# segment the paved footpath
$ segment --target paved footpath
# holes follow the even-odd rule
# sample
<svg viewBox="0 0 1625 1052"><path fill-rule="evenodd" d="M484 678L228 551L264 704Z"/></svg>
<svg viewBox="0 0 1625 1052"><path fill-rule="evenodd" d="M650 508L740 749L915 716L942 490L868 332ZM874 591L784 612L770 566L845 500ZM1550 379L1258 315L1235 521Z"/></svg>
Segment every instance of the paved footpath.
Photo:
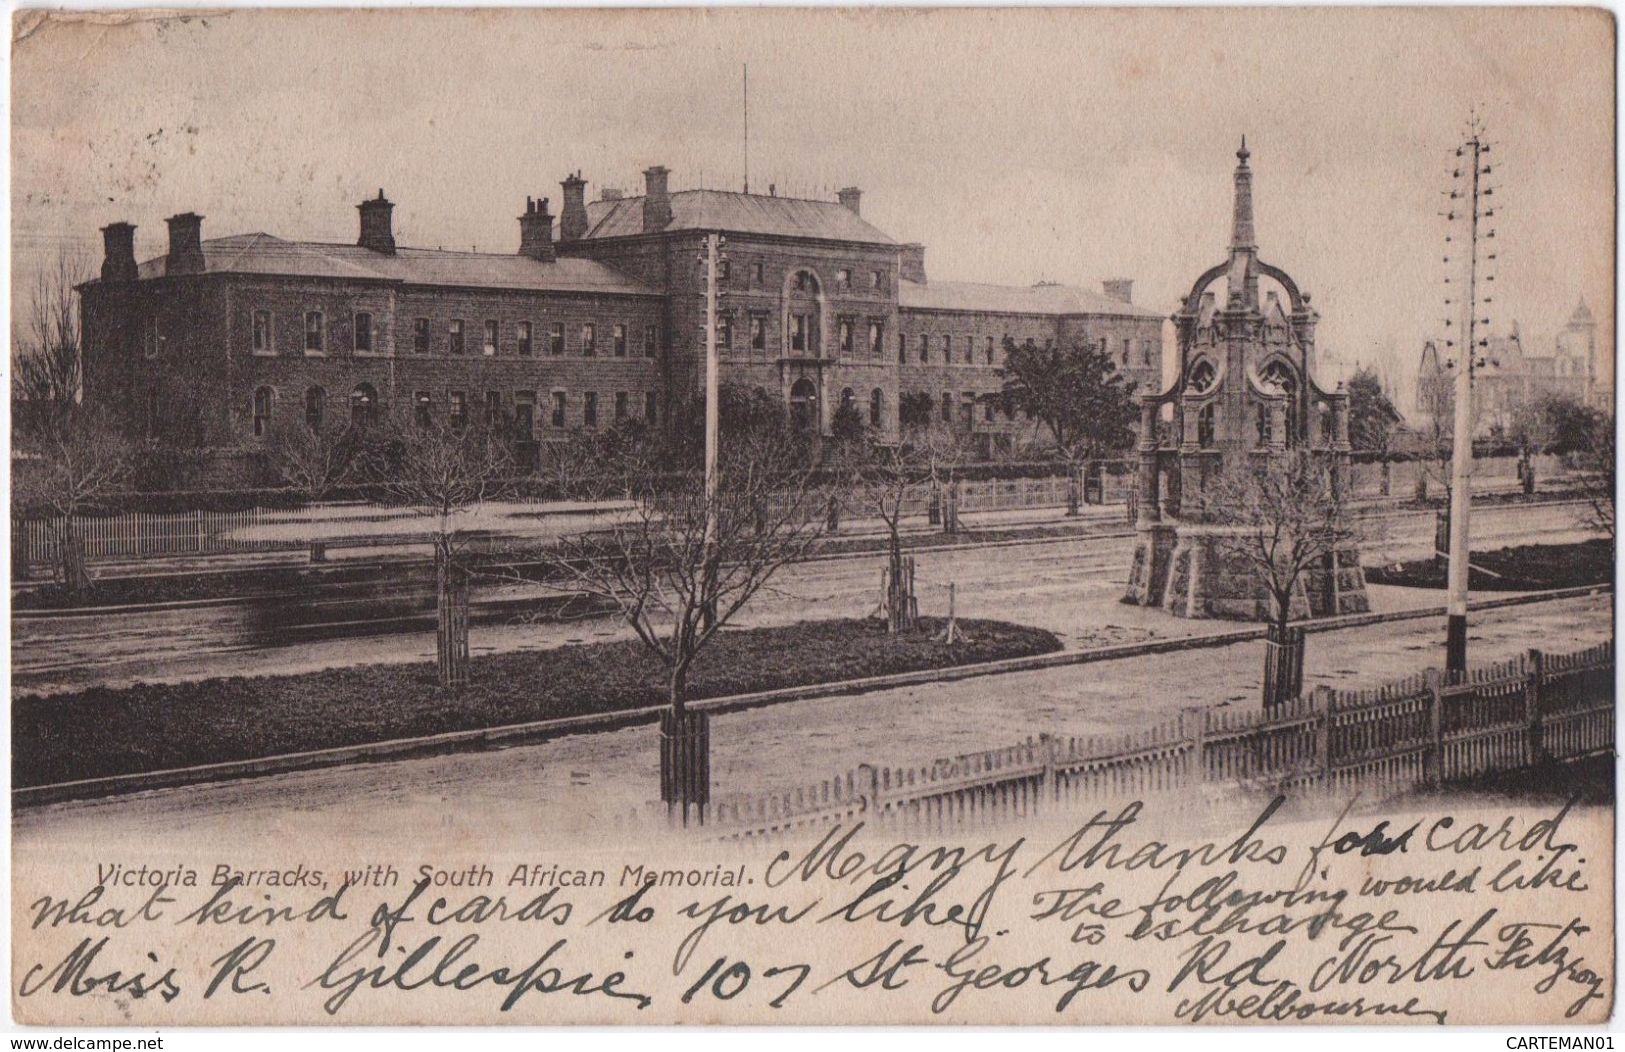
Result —
<svg viewBox="0 0 1625 1052"><path fill-rule="evenodd" d="M545 855L547 835L568 827L597 826L653 796L657 782L657 729L645 726L508 749L305 772L45 807L14 815L14 849L47 851L101 843L106 837L143 838L160 845L177 829L222 843L333 843L356 829L409 846L460 836L481 840L532 837ZM902 765L1007 744L1044 732L1080 735L1133 731L1197 704L1255 705L1261 676L1262 644L1249 643L793 703L718 717L713 722L713 774L719 793L790 789L844 772L860 762ZM1305 686L1373 684L1438 664L1443 650L1443 619L1429 618L1311 635ZM1613 636L1611 594L1475 613L1469 637L1473 663L1507 659L1539 640L1555 651L1585 647Z"/></svg>

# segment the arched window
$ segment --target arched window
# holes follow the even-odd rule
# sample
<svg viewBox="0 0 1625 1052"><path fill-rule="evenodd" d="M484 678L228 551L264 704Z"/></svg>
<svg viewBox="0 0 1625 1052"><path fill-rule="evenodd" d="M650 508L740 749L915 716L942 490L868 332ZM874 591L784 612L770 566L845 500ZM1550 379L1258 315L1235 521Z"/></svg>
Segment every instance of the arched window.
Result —
<svg viewBox="0 0 1625 1052"><path fill-rule="evenodd" d="M855 394L852 388L848 387L842 390L840 403L843 410L855 410Z"/></svg>
<svg viewBox="0 0 1625 1052"><path fill-rule="evenodd" d="M362 383L353 388L350 397L350 408L351 424L358 426L366 426L375 422L377 411L377 392L370 384Z"/></svg>
<svg viewBox="0 0 1625 1052"><path fill-rule="evenodd" d="M256 437L263 437L268 433L270 426L270 420L273 401L273 392L271 388L263 386L256 389L253 398L253 432Z"/></svg>
<svg viewBox="0 0 1625 1052"><path fill-rule="evenodd" d="M1201 407L1197 414L1197 445L1203 449L1213 448L1215 441L1215 403L1209 402Z"/></svg>
<svg viewBox="0 0 1625 1052"><path fill-rule="evenodd" d="M324 422L326 393L321 387L316 386L308 389L305 394L305 421L308 428L313 431L320 431Z"/></svg>
<svg viewBox="0 0 1625 1052"><path fill-rule="evenodd" d="M883 427L884 407L884 395L882 389L876 388L872 390L870 401L870 426L877 429Z"/></svg>
<svg viewBox="0 0 1625 1052"><path fill-rule="evenodd" d="M1256 421L1257 443L1260 448L1266 448L1270 446L1272 441L1272 431L1270 406L1264 402L1256 405Z"/></svg>
<svg viewBox="0 0 1625 1052"><path fill-rule="evenodd" d="M1191 391L1198 394L1205 393L1211 389L1216 381L1216 371L1212 361L1203 359L1196 363L1191 370L1188 385Z"/></svg>
<svg viewBox="0 0 1625 1052"><path fill-rule="evenodd" d="M1300 432L1300 424L1296 392L1296 378L1293 370L1281 361L1273 361L1261 372L1261 379L1265 387L1279 392L1286 396L1285 429L1284 441L1289 448L1296 446Z"/></svg>

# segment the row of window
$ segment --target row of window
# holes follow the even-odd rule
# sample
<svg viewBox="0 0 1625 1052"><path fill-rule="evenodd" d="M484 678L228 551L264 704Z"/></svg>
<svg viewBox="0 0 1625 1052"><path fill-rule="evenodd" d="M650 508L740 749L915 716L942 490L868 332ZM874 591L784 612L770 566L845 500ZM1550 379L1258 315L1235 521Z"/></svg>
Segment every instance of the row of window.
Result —
<svg viewBox="0 0 1625 1052"><path fill-rule="evenodd" d="M953 364L957 361L967 364L976 364L978 356L977 337L972 335L957 336L943 333L935 343L930 333L918 333L916 339L917 358L920 363L930 363L934 346L940 348L941 361L945 364ZM1134 364L1140 367L1153 367L1159 343L1151 339L1140 339L1136 349L1134 338L1125 337L1122 341L1120 363L1123 368L1130 368L1133 357L1139 359ZM996 352L1011 335L1005 332L1003 339L996 342L992 335L984 336L980 356L984 365L995 365ZM909 361L909 336L899 331L897 343L898 361L903 364ZM1107 337L1099 337L1099 351L1104 354L1110 353Z"/></svg>
<svg viewBox="0 0 1625 1052"><path fill-rule="evenodd" d="M511 418L514 437L523 441L533 437L537 418L538 392L534 390L514 391ZM376 388L364 383L351 390L348 406L350 424L361 426L376 423L379 404ZM253 395L253 434L258 438L268 436L277 396L273 388L262 386ZM322 429L328 414L328 394L322 387L312 385L303 395L303 420L313 431ZM446 395L445 410L447 422L454 427L466 427L470 416L469 392L451 389ZM548 392L548 420L553 429L570 427L570 394L562 389ZM414 421L421 426L429 426L440 411L430 390L414 391L411 404ZM501 391L489 390L484 393L483 409L486 426L504 426L509 420ZM620 425L633 420L634 393L615 391L611 405L612 423ZM600 425L599 392L584 392L582 396L579 424L590 429ZM653 425L658 419L658 393L651 391L642 393L642 421Z"/></svg>
<svg viewBox="0 0 1625 1052"><path fill-rule="evenodd" d="M811 312L792 312L789 316L789 351L817 356L820 350L817 315ZM837 320L837 354L841 357L853 357L857 350L856 342L862 320L854 315L840 315ZM750 312L747 319L744 348L754 352L766 352L768 344L768 312ZM885 323L883 319L870 318L867 323L863 346L869 357L880 359L884 342ZM735 349L735 327L732 312L720 312L717 317L717 344L720 351L727 352Z"/></svg>
<svg viewBox="0 0 1625 1052"><path fill-rule="evenodd" d="M837 290L848 291L856 287L860 280L869 290L877 292L888 292L890 287L889 270L881 268L869 270L866 278L857 277L857 269L850 265L837 267L834 274L834 286ZM766 289L768 284L765 262L758 260L747 261L741 272L744 276L740 288ZM816 279L806 270L797 270L794 280L794 288L798 291L810 291ZM718 283L732 283L734 278L731 260L725 258L718 261Z"/></svg>
<svg viewBox="0 0 1625 1052"><path fill-rule="evenodd" d="M531 320L517 320L504 325L499 319L485 319L479 324L480 354L490 358L511 352L523 358L536 352L536 331ZM431 318L415 317L411 326L411 352L426 355L437 346L449 355L460 356L470 353L467 320L453 317L442 334L437 335ZM313 310L304 312L303 352L318 355L327 353L333 341L325 311ZM250 347L257 354L276 354L274 321L270 310L254 310ZM369 312L354 313L350 349L357 353L373 353L378 342L374 316ZM626 358L631 351L631 330L625 322L608 325L606 354ZM583 356L595 356L600 352L600 324L591 321L580 325L573 350ZM553 322L541 334L547 355L560 356L567 352L565 323ZM641 353L645 358L657 357L660 333L658 325L646 325L641 335Z"/></svg>

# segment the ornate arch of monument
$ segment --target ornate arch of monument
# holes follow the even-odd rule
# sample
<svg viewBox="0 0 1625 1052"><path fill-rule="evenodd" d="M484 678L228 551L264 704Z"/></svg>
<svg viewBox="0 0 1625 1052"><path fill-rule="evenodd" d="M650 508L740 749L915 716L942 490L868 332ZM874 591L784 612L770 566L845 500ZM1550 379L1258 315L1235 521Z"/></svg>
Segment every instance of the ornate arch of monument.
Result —
<svg viewBox="0 0 1625 1052"><path fill-rule="evenodd" d="M1318 318L1310 298L1286 272L1257 258L1249 154L1244 139L1237 154L1232 235L1228 260L1202 273L1174 316L1180 369L1167 390L1140 396L1137 539L1125 601L1162 608L1178 616L1266 620L1270 604L1253 570L1227 557L1215 539L1223 528L1193 514L1181 519L1181 492L1234 467L1300 449L1326 459L1334 490L1341 497L1349 479L1348 394L1324 389L1316 382L1315 329ZM1316 617L1369 610L1357 549L1337 551L1301 580L1293 616ZM1225 293L1222 306L1214 287L1222 278ZM1271 286L1260 299L1261 278Z"/></svg>

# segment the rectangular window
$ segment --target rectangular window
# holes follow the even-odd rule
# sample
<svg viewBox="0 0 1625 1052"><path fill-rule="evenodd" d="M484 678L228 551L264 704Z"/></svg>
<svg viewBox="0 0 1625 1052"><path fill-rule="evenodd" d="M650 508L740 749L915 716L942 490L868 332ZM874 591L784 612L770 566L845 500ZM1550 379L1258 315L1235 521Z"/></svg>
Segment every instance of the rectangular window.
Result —
<svg viewBox="0 0 1625 1052"><path fill-rule="evenodd" d="M255 353L275 353L272 341L271 316L270 311L256 310L253 314L252 349Z"/></svg>
<svg viewBox="0 0 1625 1052"><path fill-rule="evenodd" d="M752 314L749 319L749 330L750 350L755 351L765 351L766 343L765 331L766 319L764 315Z"/></svg>
<svg viewBox="0 0 1625 1052"><path fill-rule="evenodd" d="M944 364L952 364L953 338L951 334L944 334L942 339L943 341L943 358Z"/></svg>
<svg viewBox="0 0 1625 1052"><path fill-rule="evenodd" d="M871 288L875 290L884 290L886 287L886 275L885 271L876 269L871 272Z"/></svg>
<svg viewBox="0 0 1625 1052"><path fill-rule="evenodd" d="M551 323L549 331L549 353L554 356L562 355L564 351L564 323Z"/></svg>
<svg viewBox="0 0 1625 1052"><path fill-rule="evenodd" d="M805 352L807 348L809 331L809 315L802 313L796 313L792 318L791 349L795 351Z"/></svg>
<svg viewBox="0 0 1625 1052"><path fill-rule="evenodd" d="M884 339L883 335L884 325L882 321L870 320L868 328L868 350L871 358L879 359L883 354Z"/></svg>
<svg viewBox="0 0 1625 1052"><path fill-rule="evenodd" d="M430 319L423 317L418 317L413 320L413 352L419 354L424 354L428 352L429 348L431 324Z"/></svg>
<svg viewBox="0 0 1625 1052"><path fill-rule="evenodd" d="M370 353L373 349L373 322L372 315L367 312L357 312L354 317L354 350L358 353Z"/></svg>
<svg viewBox="0 0 1625 1052"><path fill-rule="evenodd" d="M565 391L553 391L552 396L552 405L551 422L553 427L563 429L566 425L566 409L567 403Z"/></svg>
<svg viewBox="0 0 1625 1052"><path fill-rule="evenodd" d="M529 321L516 322L516 344L518 356L530 356L532 352L532 327Z"/></svg>
<svg viewBox="0 0 1625 1052"><path fill-rule="evenodd" d="M990 398L983 402L983 417L986 422L991 423L995 421L995 402Z"/></svg>
<svg viewBox="0 0 1625 1052"><path fill-rule="evenodd" d="M652 424L657 423L658 407L658 398L656 392L650 391L645 394L644 418L647 423Z"/></svg>
<svg viewBox="0 0 1625 1052"><path fill-rule="evenodd" d="M974 364L974 336L967 335L965 338L965 356L964 360L966 364Z"/></svg>
<svg viewBox="0 0 1625 1052"><path fill-rule="evenodd" d="M719 313L717 319L717 342L719 350L727 351L732 349L733 341L732 313Z"/></svg>
<svg viewBox="0 0 1625 1052"><path fill-rule="evenodd" d="M906 362L906 334L901 331L897 335L897 340L898 360L900 364Z"/></svg>
<svg viewBox="0 0 1625 1052"><path fill-rule="evenodd" d="M319 311L308 311L305 316L305 352L310 353L323 353L325 349L325 334L323 313Z"/></svg>
<svg viewBox="0 0 1625 1052"><path fill-rule="evenodd" d="M416 391L413 399L414 421L419 427L429 427L432 416L432 401L430 391Z"/></svg>
<svg viewBox="0 0 1625 1052"><path fill-rule="evenodd" d="M941 397L940 410L941 420L945 423L951 423L953 419L953 399L950 392L943 392Z"/></svg>
<svg viewBox="0 0 1625 1052"><path fill-rule="evenodd" d="M1131 338L1124 338L1123 342L1122 361L1124 366L1128 366L1131 352Z"/></svg>
<svg viewBox="0 0 1625 1052"><path fill-rule="evenodd" d="M974 422L975 396L974 392L963 392L961 407L961 421L966 428L972 427Z"/></svg>
<svg viewBox="0 0 1625 1052"><path fill-rule="evenodd" d="M624 423L629 417L629 394L623 391L615 394L614 410L615 414L615 421L617 425Z"/></svg>
<svg viewBox="0 0 1625 1052"><path fill-rule="evenodd" d="M765 268L764 263L757 261L752 266L752 283L759 288L765 285Z"/></svg>
<svg viewBox="0 0 1625 1052"><path fill-rule="evenodd" d="M588 392L584 394L583 415L584 426L591 428L597 426L597 398L595 392Z"/></svg>
<svg viewBox="0 0 1625 1052"><path fill-rule="evenodd" d="M655 325L649 325L645 327L644 340L644 354L646 358L657 358L659 339L659 327Z"/></svg>
<svg viewBox="0 0 1625 1052"><path fill-rule="evenodd" d="M449 327L448 350L451 355L462 355L464 351L464 324L463 319L451 319Z"/></svg>
<svg viewBox="0 0 1625 1052"><path fill-rule="evenodd" d="M261 387L255 392L253 400L253 432L256 437L262 437L268 434L273 396L271 389L266 387Z"/></svg>
<svg viewBox="0 0 1625 1052"><path fill-rule="evenodd" d="M840 289L851 289L851 272L850 268L838 268L836 276L836 286Z"/></svg>
<svg viewBox="0 0 1625 1052"><path fill-rule="evenodd" d="M592 323L584 323L581 328L581 339L582 355L587 356L594 356L596 352L596 325Z"/></svg>
<svg viewBox="0 0 1625 1052"><path fill-rule="evenodd" d="M719 282L727 282L731 276L731 261L722 258L717 265L717 274Z"/></svg>
<svg viewBox="0 0 1625 1052"><path fill-rule="evenodd" d="M486 392L485 424L487 428L494 430L500 427L502 421L501 394L495 390Z"/></svg>
<svg viewBox="0 0 1625 1052"><path fill-rule="evenodd" d="M921 333L919 339L919 361L923 363L929 361L929 334Z"/></svg>
<svg viewBox="0 0 1625 1052"><path fill-rule="evenodd" d="M452 427L459 430L467 425L467 409L465 392L458 390L454 390L449 393L449 422Z"/></svg>
<svg viewBox="0 0 1625 1052"><path fill-rule="evenodd" d="M612 327L613 352L616 357L626 357L627 351L627 329L625 324L617 323Z"/></svg>
<svg viewBox="0 0 1625 1052"><path fill-rule="evenodd" d="M482 351L484 356L490 357L496 355L498 349L499 331L499 322L493 319L489 319L484 322Z"/></svg>
<svg viewBox="0 0 1625 1052"><path fill-rule="evenodd" d="M994 338L990 335L986 338L985 351L986 360L985 364L990 365L994 365Z"/></svg>
<svg viewBox="0 0 1625 1052"><path fill-rule="evenodd" d="M515 437L521 441L529 441L533 439L534 433L535 391L518 391L515 396Z"/></svg>
<svg viewBox="0 0 1625 1052"><path fill-rule="evenodd" d="M853 320L847 317L843 317L838 320L838 354L843 357L850 357L853 352Z"/></svg>

